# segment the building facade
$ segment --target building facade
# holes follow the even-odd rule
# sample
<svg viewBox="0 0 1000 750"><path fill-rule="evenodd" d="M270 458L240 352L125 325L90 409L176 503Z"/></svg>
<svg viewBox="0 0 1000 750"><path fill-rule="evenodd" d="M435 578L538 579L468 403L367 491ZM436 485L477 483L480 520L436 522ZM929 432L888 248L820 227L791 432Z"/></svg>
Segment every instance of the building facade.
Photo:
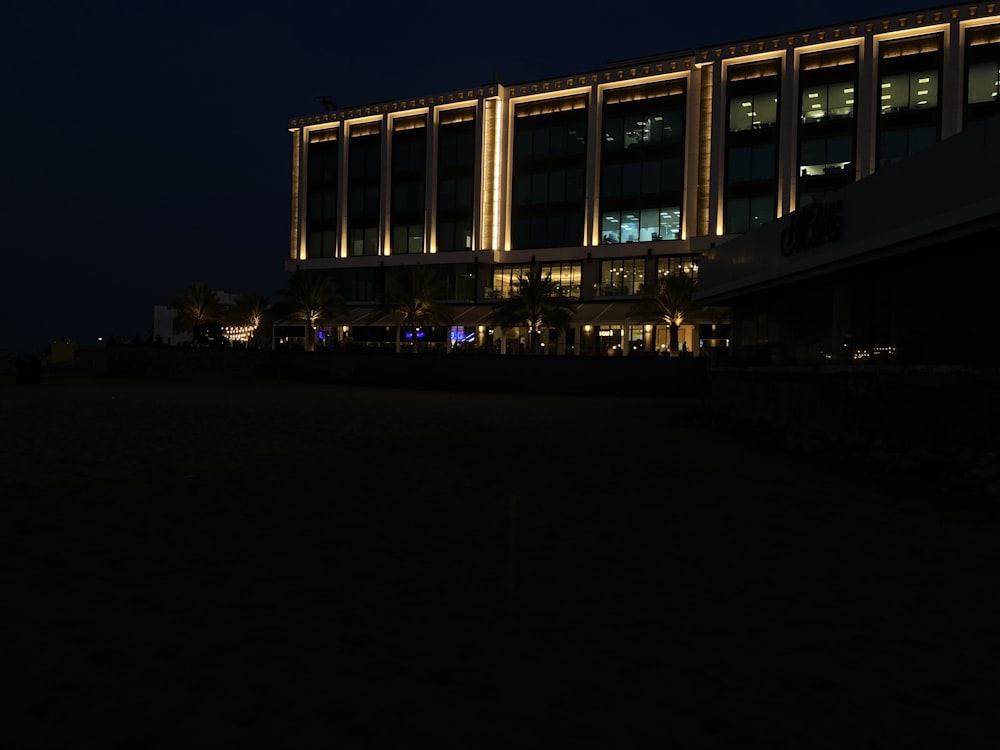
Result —
<svg viewBox="0 0 1000 750"><path fill-rule="evenodd" d="M492 308L530 268L552 278L558 292L578 304L570 330L547 332L548 353L633 355L667 350L668 332L664 323L634 317L644 286L679 273L697 279L702 262L725 257L727 241L781 218L1000 112L1000 10L990 2L938 7L644 58L569 76L510 85L498 82L448 93L359 106L292 119L291 241L286 269L324 270L353 307L350 315L329 328L327 339L379 344L392 338L385 324L373 325L369 312L398 266L417 263L433 267L455 312L454 327L429 334L441 344L510 351L524 343L526 331L492 328ZM707 307L679 327L683 347L694 353L729 344L730 329L725 307Z"/></svg>

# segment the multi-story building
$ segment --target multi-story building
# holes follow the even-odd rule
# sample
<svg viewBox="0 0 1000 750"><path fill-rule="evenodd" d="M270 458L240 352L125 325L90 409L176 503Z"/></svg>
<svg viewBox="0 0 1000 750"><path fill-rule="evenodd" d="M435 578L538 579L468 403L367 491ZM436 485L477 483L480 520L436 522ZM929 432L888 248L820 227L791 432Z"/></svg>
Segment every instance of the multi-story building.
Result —
<svg viewBox="0 0 1000 750"><path fill-rule="evenodd" d="M324 269L354 309L331 333L359 342L388 340L384 325L373 325L368 314L396 267L417 262L434 268L455 308L454 329L436 332L438 339L506 350L525 333L491 328L492 307L530 267L553 279L559 292L579 303L570 330L549 334L549 352L583 354L664 350L668 333L663 325L632 317L644 285L678 272L698 277L700 261L726 253L726 241L781 217L1000 112L1000 13L995 2L978 2L851 21L617 63L605 69L512 85L497 82L446 93L350 107L293 119L291 243L286 269ZM719 309L709 308L681 327L681 339L692 352L729 335Z"/></svg>

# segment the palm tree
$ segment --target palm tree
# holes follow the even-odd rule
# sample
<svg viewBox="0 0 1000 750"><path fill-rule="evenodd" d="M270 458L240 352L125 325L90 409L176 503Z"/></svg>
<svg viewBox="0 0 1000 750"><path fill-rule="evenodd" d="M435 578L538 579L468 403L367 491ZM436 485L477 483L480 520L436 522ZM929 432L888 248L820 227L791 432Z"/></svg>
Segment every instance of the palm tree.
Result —
<svg viewBox="0 0 1000 750"><path fill-rule="evenodd" d="M247 292L236 297L232 312L233 322L241 326L246 326L252 330L247 337L248 344L256 337L265 313L269 306L269 301L262 295Z"/></svg>
<svg viewBox="0 0 1000 750"><path fill-rule="evenodd" d="M514 289L512 295L496 304L493 319L494 324L506 328L510 327L527 326L529 333L529 352L537 355L539 348L540 329L544 327L564 329L568 326L575 311L575 306L569 299L558 294L555 285L550 276L542 277L538 270L530 269L526 276L521 276L513 283Z"/></svg>
<svg viewBox="0 0 1000 750"><path fill-rule="evenodd" d="M401 327L407 323L413 332L414 352L418 350L417 344L418 340L417 333L421 325L428 324L450 325L454 318L452 310L438 299L444 294L444 285L434 278L433 272L423 265L398 266L391 270L381 302L372 313L371 318L373 322L392 314L396 316L397 321L395 350L398 354L401 348L400 335Z"/></svg>
<svg viewBox="0 0 1000 750"><path fill-rule="evenodd" d="M206 283L198 281L191 284L185 292L174 300L171 306L175 312L174 327L175 331L192 331L195 327L219 322L225 314L225 309L218 297Z"/></svg>
<svg viewBox="0 0 1000 750"><path fill-rule="evenodd" d="M667 275L654 285L643 285L643 298L638 300L629 314L630 318L638 318L644 320L657 320L667 324L669 335L669 350L672 357L678 354L678 330L684 320L702 311L703 307L694 301L693 294L697 287L697 281L692 277L680 272Z"/></svg>
<svg viewBox="0 0 1000 750"><path fill-rule="evenodd" d="M309 271L298 269L293 274L286 288L279 292L282 296L288 313L291 318L302 321L305 329L304 338L304 349L311 352L314 348L313 331L316 326L324 322L333 320L348 313L346 304L325 273L318 271Z"/></svg>

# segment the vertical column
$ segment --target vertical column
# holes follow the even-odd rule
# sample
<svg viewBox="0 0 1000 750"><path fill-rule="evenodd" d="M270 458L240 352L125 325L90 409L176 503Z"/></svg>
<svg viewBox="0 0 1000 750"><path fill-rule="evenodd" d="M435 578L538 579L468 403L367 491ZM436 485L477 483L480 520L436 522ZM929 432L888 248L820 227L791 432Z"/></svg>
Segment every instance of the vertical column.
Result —
<svg viewBox="0 0 1000 750"><path fill-rule="evenodd" d="M290 260L305 260L305 212L302 208L301 197L306 194L304 187L306 150L303 148L305 128L298 128L293 131L291 188L292 186L291 205L290 251Z"/></svg>
<svg viewBox="0 0 1000 750"><path fill-rule="evenodd" d="M941 140L946 139L962 130L965 95L964 50L964 28L957 19L952 19L943 36L943 73L940 89L940 104L942 113Z"/></svg>
<svg viewBox="0 0 1000 750"><path fill-rule="evenodd" d="M345 124L341 129L339 146L338 167L338 219L337 223L339 238L340 257L345 258L349 256L347 225L349 186L349 175L350 131L349 126Z"/></svg>
<svg viewBox="0 0 1000 750"><path fill-rule="evenodd" d="M857 136L857 162L855 180L861 179L875 172L877 125L881 89L878 78L877 46L872 35L865 35L860 51L857 89L855 93L855 101Z"/></svg>
<svg viewBox="0 0 1000 750"><path fill-rule="evenodd" d="M709 166L708 188L709 192L709 217L708 236L722 235L724 230L723 212L724 208L723 182L724 176L725 145L728 122L727 88L725 84L725 65L713 65L712 81L710 94L713 107L718 109L719 115L711 117L709 142L710 151L706 156Z"/></svg>
<svg viewBox="0 0 1000 750"><path fill-rule="evenodd" d="M501 177L502 169L503 118L504 104L501 96L479 101L476 112L477 122L481 125L477 129L476 158L476 173L480 179L475 201L474 232L478 249L498 250L502 242L501 233L502 200L503 190Z"/></svg>
<svg viewBox="0 0 1000 750"><path fill-rule="evenodd" d="M799 70L797 50L789 48L782 57L781 85L779 97L779 133L778 152L779 156L778 173L778 189L776 219L793 210L798 161L797 156L797 140L800 105L798 93Z"/></svg>
<svg viewBox="0 0 1000 750"><path fill-rule="evenodd" d="M438 156L438 139L440 120L439 111L435 108L431 108L427 114L427 136L425 142L426 159L425 164L425 178L424 235L425 239L423 252L428 253L436 249L437 174Z"/></svg>
<svg viewBox="0 0 1000 750"><path fill-rule="evenodd" d="M590 90L588 108L588 122L587 161L585 181L586 188L585 205L585 225L583 237L583 246L592 246L600 243L600 162L603 144L601 106L601 99L598 86L592 82Z"/></svg>
<svg viewBox="0 0 1000 750"><path fill-rule="evenodd" d="M379 228L380 246L377 254L384 256L390 254L391 250L390 236L391 187L392 166L391 162L392 122L388 115L383 115L380 124L380 178L379 189L380 221Z"/></svg>
<svg viewBox="0 0 1000 750"><path fill-rule="evenodd" d="M713 208L712 173L712 141L715 80L717 65L709 64L696 67L696 74L692 79L692 90L688 92L692 102L689 108L690 133L685 152L685 167L690 175L687 182L687 195L695 196L693 200L685 200L685 225L682 229L682 237L689 239L694 236L708 236L715 233L715 225L711 220L718 206Z"/></svg>

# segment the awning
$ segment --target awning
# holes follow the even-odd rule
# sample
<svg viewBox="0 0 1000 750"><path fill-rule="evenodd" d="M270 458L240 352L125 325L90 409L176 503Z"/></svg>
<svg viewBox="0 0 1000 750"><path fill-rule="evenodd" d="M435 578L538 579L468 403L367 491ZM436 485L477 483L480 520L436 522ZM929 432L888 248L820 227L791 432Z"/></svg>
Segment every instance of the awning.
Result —
<svg viewBox="0 0 1000 750"><path fill-rule="evenodd" d="M588 302L582 303L578 306L572 322L573 325L590 324L595 325L637 323L642 322L639 316L630 316L636 302Z"/></svg>
<svg viewBox="0 0 1000 750"><path fill-rule="evenodd" d="M395 324L395 319L392 313L388 312L382 317L377 320L374 319L377 308L373 306L350 307L347 315L339 317L332 323L335 325L349 325L353 326L366 325L391 325Z"/></svg>
<svg viewBox="0 0 1000 750"><path fill-rule="evenodd" d="M469 327L481 325L488 325L495 311L494 305L489 304L464 307L455 311L455 316L453 320L453 325Z"/></svg>

